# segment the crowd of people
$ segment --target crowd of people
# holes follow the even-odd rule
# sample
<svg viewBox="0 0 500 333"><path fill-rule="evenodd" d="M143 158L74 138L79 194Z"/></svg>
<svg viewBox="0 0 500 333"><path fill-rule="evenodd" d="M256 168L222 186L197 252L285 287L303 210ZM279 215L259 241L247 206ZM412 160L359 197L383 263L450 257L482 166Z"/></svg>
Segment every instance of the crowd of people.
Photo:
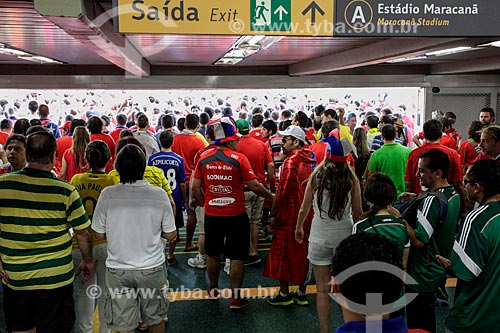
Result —
<svg viewBox="0 0 500 333"><path fill-rule="evenodd" d="M500 221L500 126L495 125L495 110L484 107L469 128L467 140L454 127L457 116L451 111L424 122L422 133L417 133L404 105L392 107L382 99L377 102L341 102L333 97L325 104L294 108L285 100L270 109L256 100L242 100L235 110L222 99L217 107L192 105L187 99L184 109L140 110L124 101L112 117L97 110L67 115L62 121L52 119L49 105L28 102L26 115L8 109L0 123L1 165L0 188L0 275L3 281L4 311L9 332L71 332L77 317L77 332L92 332L94 311L97 304L101 332L129 332L139 328L164 333L168 314L167 269L180 264L174 254L180 229L186 227L186 250L199 252L186 263L194 269L206 269L209 281L207 298L218 301L222 296L218 278L222 270L229 275L231 294L229 308L238 312L250 304L243 294L245 266L261 264L265 259L256 251L260 233L272 239L262 275L279 283L279 292L266 300L273 307L308 306L307 285L313 271L317 289L316 306L321 333L330 331L330 294L335 293L345 322L336 332L372 331L373 325L380 325L380 332L436 332L435 299L447 300L446 275L458 277L455 299L445 324L450 333L496 331L495 301L500 295L499 234ZM408 283L374 267L345 278L358 265L382 262L408 274ZM381 293L384 304L393 303L392 311L368 309L366 294ZM116 297L116 291L126 296L143 287L155 291L151 297ZM105 292L96 299L89 297L88 287L97 284ZM400 302L405 292L417 296L406 304ZM415 211L401 209L406 205L415 205ZM363 309L351 303L367 305ZM193 240L198 227L198 241ZM73 285L77 292L73 301Z"/></svg>

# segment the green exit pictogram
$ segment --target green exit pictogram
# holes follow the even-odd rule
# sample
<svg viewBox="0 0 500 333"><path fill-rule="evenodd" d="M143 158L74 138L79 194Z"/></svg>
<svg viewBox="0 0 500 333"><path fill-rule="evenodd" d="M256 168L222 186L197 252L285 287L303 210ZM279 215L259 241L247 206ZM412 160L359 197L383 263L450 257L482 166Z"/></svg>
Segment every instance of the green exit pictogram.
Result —
<svg viewBox="0 0 500 333"><path fill-rule="evenodd" d="M291 0L251 0L250 11L251 9L251 31L290 31L291 21Z"/></svg>

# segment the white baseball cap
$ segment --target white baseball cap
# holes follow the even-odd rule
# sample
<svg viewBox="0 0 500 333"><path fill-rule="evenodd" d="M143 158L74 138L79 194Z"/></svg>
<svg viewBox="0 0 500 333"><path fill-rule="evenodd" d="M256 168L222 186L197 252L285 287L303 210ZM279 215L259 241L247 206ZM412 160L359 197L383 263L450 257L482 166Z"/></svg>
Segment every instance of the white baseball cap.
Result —
<svg viewBox="0 0 500 333"><path fill-rule="evenodd" d="M283 137L286 136L291 136L299 140L304 143L306 142L306 138L304 130L298 126L292 125L291 125L284 131L278 131L277 134Z"/></svg>

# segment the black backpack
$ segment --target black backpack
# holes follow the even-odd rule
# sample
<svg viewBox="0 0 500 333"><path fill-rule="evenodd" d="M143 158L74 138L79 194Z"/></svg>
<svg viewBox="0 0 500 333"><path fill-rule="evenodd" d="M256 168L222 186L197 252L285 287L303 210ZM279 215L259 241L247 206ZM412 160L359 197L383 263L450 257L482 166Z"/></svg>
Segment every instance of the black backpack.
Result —
<svg viewBox="0 0 500 333"><path fill-rule="evenodd" d="M441 224L445 222L447 217L448 211L448 200L444 193L439 191L426 191L417 195L417 196L410 200L395 206L395 207L403 216L403 217L414 230L417 226L417 211L419 207L421 202L426 198L431 195L435 196L439 200L440 206L440 212L439 219L438 223Z"/></svg>

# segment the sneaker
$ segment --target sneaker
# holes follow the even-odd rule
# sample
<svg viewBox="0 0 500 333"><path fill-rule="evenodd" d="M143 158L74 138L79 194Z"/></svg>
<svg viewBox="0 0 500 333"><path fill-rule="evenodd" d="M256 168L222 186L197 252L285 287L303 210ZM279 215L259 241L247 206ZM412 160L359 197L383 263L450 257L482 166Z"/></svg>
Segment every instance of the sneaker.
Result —
<svg viewBox="0 0 500 333"><path fill-rule="evenodd" d="M296 292L291 292L290 295L293 301L300 306L307 306L308 304L307 296L306 294L300 295Z"/></svg>
<svg viewBox="0 0 500 333"><path fill-rule="evenodd" d="M249 303L247 299L241 299L243 298L238 299L234 298L231 298L230 303L230 307L229 305L230 310L239 310L248 306Z"/></svg>
<svg viewBox="0 0 500 333"><path fill-rule="evenodd" d="M230 275L230 259L226 259L224 266L224 270L223 268L224 272L228 275Z"/></svg>
<svg viewBox="0 0 500 333"><path fill-rule="evenodd" d="M267 302L271 305L276 306L289 306L293 304L294 302L291 296L291 294L285 295L287 296L282 296L280 292L278 292L278 294L274 296L267 298Z"/></svg>
<svg viewBox="0 0 500 333"><path fill-rule="evenodd" d="M206 264L206 256L198 253L195 257L191 258L188 259L187 262L189 266L194 268L205 269L207 265Z"/></svg>
<svg viewBox="0 0 500 333"><path fill-rule="evenodd" d="M220 292L219 288L212 288L207 291L208 293L208 299L211 300L219 300L220 298Z"/></svg>
<svg viewBox="0 0 500 333"><path fill-rule="evenodd" d="M244 263L245 266L249 266L257 264L261 262L262 262L262 258L260 256L256 255L252 256L249 256L249 257Z"/></svg>
<svg viewBox="0 0 500 333"><path fill-rule="evenodd" d="M449 300L447 292L445 288L446 287L440 286L436 291L436 299L437 303L445 305L449 305Z"/></svg>

